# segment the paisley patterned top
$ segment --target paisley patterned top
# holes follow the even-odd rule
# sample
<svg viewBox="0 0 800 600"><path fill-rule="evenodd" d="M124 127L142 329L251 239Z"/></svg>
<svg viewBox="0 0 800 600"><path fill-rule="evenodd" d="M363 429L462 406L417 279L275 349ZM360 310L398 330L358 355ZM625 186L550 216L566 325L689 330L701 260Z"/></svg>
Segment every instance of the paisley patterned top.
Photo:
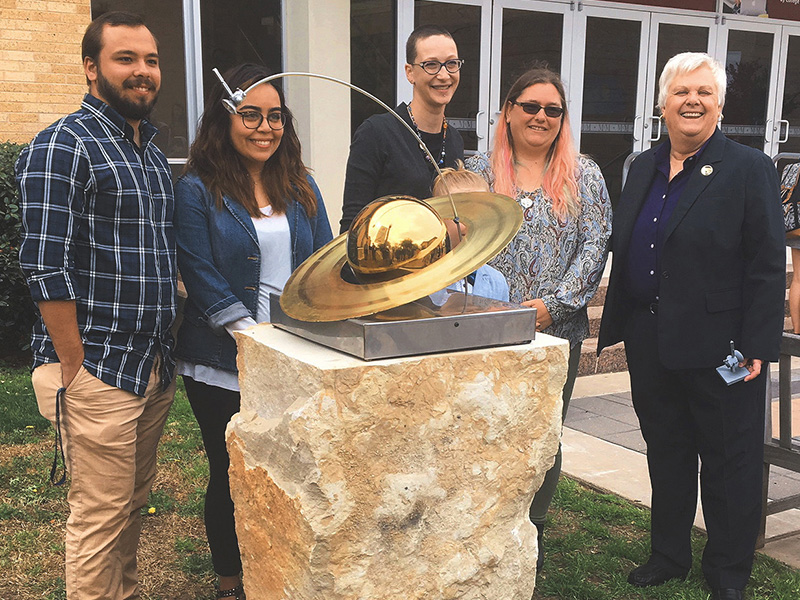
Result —
<svg viewBox="0 0 800 600"><path fill-rule="evenodd" d="M798 178L800 171L800 161L787 165L784 169L781 176L780 189L781 201L783 206L785 231L788 232L797 230L800 226L800 210L798 210L798 204L800 204L800 190L797 190ZM798 238L791 237L787 239L787 246L798 247Z"/></svg>
<svg viewBox="0 0 800 600"><path fill-rule="evenodd" d="M603 176L597 164L587 157L579 156L577 164L579 174L580 214L576 217L568 217L563 222L553 213L551 200L541 188L530 192L517 189L516 199L524 213L523 224L513 241L489 263L506 276L510 289L510 301L516 303L541 298L553 320L553 324L542 332L567 339L572 347L589 337L587 304L597 290L603 271L608 252L608 243L611 233L611 205ZM488 156L479 153L466 161L467 168L481 174L492 187L494 179Z"/></svg>

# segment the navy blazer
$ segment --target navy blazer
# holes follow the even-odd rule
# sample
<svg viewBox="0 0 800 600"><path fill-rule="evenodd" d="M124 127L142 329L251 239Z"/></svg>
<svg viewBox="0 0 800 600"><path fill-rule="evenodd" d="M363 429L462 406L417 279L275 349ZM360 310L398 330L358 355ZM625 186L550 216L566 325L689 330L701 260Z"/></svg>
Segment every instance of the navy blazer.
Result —
<svg viewBox="0 0 800 600"><path fill-rule="evenodd" d="M785 261L784 235L777 172L770 159L763 152L733 142L716 129L696 166L667 224L664 240L659 287L658 330L658 351L663 366L672 369L716 367L729 354L731 339L745 357L773 361L778 359L784 315ZM624 273L632 231L655 174L654 149L649 149L634 160L614 214L611 250L613 255L612 268L598 340L598 353L605 347L623 340L627 317L634 305L625 288Z"/></svg>

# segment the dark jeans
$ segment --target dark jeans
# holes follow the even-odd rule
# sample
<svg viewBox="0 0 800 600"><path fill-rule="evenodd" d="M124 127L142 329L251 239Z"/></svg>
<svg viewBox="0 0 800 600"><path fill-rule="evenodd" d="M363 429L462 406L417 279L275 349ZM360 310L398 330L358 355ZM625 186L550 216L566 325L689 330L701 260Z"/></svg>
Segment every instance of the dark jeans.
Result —
<svg viewBox="0 0 800 600"><path fill-rule="evenodd" d="M225 428L233 415L240 410L240 393L194 381L190 377L182 376L190 404L200 427L205 449L209 463L210 476L205 501L205 526L215 572L221 576L236 576L241 572L242 566L234 522L234 506L231 498L228 473L229 459L225 441Z"/></svg>

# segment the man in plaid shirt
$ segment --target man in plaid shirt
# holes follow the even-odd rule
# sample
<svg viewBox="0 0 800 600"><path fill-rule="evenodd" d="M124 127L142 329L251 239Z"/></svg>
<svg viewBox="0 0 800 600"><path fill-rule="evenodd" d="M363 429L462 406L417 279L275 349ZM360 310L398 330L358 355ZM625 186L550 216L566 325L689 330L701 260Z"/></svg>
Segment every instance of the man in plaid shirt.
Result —
<svg viewBox="0 0 800 600"><path fill-rule="evenodd" d="M176 269L171 175L166 158L152 141L158 130L145 119L156 102L161 80L157 42L140 17L113 11L94 20L86 30L82 46L84 69L89 89L80 109L40 132L20 157L16 169L23 207L23 236L19 259L40 315L33 332L33 383L40 412L60 429L71 481L66 539L66 587L69 600L139 598L136 553L140 528L140 509L145 505L155 475L156 449L174 394L171 326L176 312Z"/></svg>

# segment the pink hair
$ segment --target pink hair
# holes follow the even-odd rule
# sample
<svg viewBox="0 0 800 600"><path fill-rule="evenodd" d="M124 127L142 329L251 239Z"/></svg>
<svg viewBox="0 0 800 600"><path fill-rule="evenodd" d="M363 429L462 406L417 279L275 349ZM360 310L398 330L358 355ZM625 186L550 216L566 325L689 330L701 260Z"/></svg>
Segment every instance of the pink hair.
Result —
<svg viewBox="0 0 800 600"><path fill-rule="evenodd" d="M578 155L572 137L563 84L556 73L544 67L536 67L523 74L512 86L507 95L496 129L491 164L495 179L493 191L513 197L516 195L516 179L514 165L514 155L513 140L507 116L515 101L528 86L540 83L552 84L560 94L564 112L561 122L561 128L548 154L548 161L542 184L543 191L551 199L554 212L559 215L576 214L580 203L577 179L577 161Z"/></svg>

